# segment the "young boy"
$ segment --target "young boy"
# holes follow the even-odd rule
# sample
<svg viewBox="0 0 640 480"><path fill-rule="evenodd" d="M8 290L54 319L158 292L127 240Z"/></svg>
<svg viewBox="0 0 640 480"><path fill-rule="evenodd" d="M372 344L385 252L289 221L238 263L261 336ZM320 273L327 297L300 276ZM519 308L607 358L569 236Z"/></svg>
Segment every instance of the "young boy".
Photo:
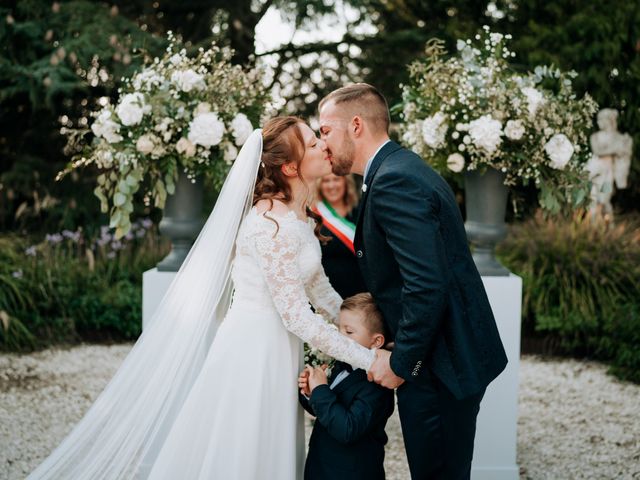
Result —
<svg viewBox="0 0 640 480"><path fill-rule="evenodd" d="M384 449L387 439L384 427L394 408L394 396L393 391L368 381L366 373L362 368L352 371L350 366L341 362L336 362L328 379L323 368L306 367L299 377L300 401L305 410L316 417L310 440L304 475L304 480L381 480L385 478L383 463L384 459ZM362 293L345 299L341 306L339 318L339 331L367 348L382 347L385 341L382 315L369 293Z"/></svg>

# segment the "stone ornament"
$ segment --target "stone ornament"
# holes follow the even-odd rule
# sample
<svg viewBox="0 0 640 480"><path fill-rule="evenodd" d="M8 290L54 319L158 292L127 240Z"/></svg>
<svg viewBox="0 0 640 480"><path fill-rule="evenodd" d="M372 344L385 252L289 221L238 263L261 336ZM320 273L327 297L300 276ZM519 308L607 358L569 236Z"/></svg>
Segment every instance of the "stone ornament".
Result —
<svg viewBox="0 0 640 480"><path fill-rule="evenodd" d="M592 183L591 194L591 205L590 210L592 215L613 216L613 209L611 203L611 199L614 192L614 185L619 189L627 188L627 182L630 169L633 144L632 137L626 133L620 133L617 129L618 110L608 108L600 110L597 116L597 122L600 130L591 135L590 142L593 155L587 166Z"/></svg>

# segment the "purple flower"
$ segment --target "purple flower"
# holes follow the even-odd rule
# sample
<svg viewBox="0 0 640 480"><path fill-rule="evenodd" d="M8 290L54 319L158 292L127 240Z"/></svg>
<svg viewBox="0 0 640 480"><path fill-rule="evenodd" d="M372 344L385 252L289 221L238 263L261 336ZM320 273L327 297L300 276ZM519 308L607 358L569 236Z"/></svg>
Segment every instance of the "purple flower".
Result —
<svg viewBox="0 0 640 480"><path fill-rule="evenodd" d="M141 223L143 228L148 229L152 227L153 226L153 222L148 218L146 218L141 221Z"/></svg>
<svg viewBox="0 0 640 480"><path fill-rule="evenodd" d="M123 248L123 245L121 241L117 240L111 243L111 248L115 251L119 250Z"/></svg>
<svg viewBox="0 0 640 480"><path fill-rule="evenodd" d="M19 279L23 277L23 273L22 270L17 270L12 273L12 276L17 279Z"/></svg>
<svg viewBox="0 0 640 480"><path fill-rule="evenodd" d="M135 233L136 238L143 238L146 234L146 230L144 229L137 229Z"/></svg>
<svg viewBox="0 0 640 480"><path fill-rule="evenodd" d="M102 237L96 240L96 244L101 247L105 246L107 244L111 241L111 236L107 236L109 237Z"/></svg>
<svg viewBox="0 0 640 480"><path fill-rule="evenodd" d="M128 241L130 241L134 239L134 235L131 231L127 233L124 238Z"/></svg>
<svg viewBox="0 0 640 480"><path fill-rule="evenodd" d="M34 245L32 245L25 250L25 254L28 256L35 256L36 254L36 246Z"/></svg>
<svg viewBox="0 0 640 480"><path fill-rule="evenodd" d="M69 230L65 230L62 232L62 236L71 240L75 243L79 242L80 236L80 232L73 232Z"/></svg>
<svg viewBox="0 0 640 480"><path fill-rule="evenodd" d="M110 230L111 229L107 226L101 226L100 229L100 235L104 237L105 235L109 234Z"/></svg>
<svg viewBox="0 0 640 480"><path fill-rule="evenodd" d="M116 257L116 252L113 251L106 254L107 258L112 259Z"/></svg>
<svg viewBox="0 0 640 480"><path fill-rule="evenodd" d="M62 235L58 233L54 233L56 234L48 234L45 236L45 240L50 243L52 244L56 244L60 243L63 239Z"/></svg>

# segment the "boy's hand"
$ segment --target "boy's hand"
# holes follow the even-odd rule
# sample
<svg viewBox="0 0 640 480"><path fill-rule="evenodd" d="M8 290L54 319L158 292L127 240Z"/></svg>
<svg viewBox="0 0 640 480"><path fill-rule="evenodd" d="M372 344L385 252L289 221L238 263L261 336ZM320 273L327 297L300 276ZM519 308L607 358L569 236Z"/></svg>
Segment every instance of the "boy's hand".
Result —
<svg viewBox="0 0 640 480"><path fill-rule="evenodd" d="M305 366L305 372L308 372L308 385L311 393L318 385L324 384L328 384L327 377L325 371L328 367L328 365L321 365L323 366L314 368L310 366Z"/></svg>
<svg viewBox="0 0 640 480"><path fill-rule="evenodd" d="M309 386L309 373L306 367L300 374L298 380L298 385L301 393L307 397L309 397L311 393Z"/></svg>

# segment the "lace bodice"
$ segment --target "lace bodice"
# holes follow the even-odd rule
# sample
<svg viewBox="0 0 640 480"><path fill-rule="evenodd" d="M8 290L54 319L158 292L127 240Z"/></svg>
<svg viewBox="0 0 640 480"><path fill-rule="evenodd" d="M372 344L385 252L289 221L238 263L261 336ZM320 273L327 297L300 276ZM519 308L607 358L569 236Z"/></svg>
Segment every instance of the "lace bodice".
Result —
<svg viewBox="0 0 640 480"><path fill-rule="evenodd" d="M240 229L236 245L236 253L232 273L235 289L233 303L245 302L276 309L286 329L312 346L337 359L348 363L357 368L369 369L375 357L374 351L366 348L339 333L337 329L326 322L323 316L335 323L339 312L341 298L330 285L321 264L321 251L318 239L314 236L312 220L306 222L299 219L292 210L285 215L271 213L260 214L252 207ZM314 308L317 313L312 312L310 303Z"/></svg>

